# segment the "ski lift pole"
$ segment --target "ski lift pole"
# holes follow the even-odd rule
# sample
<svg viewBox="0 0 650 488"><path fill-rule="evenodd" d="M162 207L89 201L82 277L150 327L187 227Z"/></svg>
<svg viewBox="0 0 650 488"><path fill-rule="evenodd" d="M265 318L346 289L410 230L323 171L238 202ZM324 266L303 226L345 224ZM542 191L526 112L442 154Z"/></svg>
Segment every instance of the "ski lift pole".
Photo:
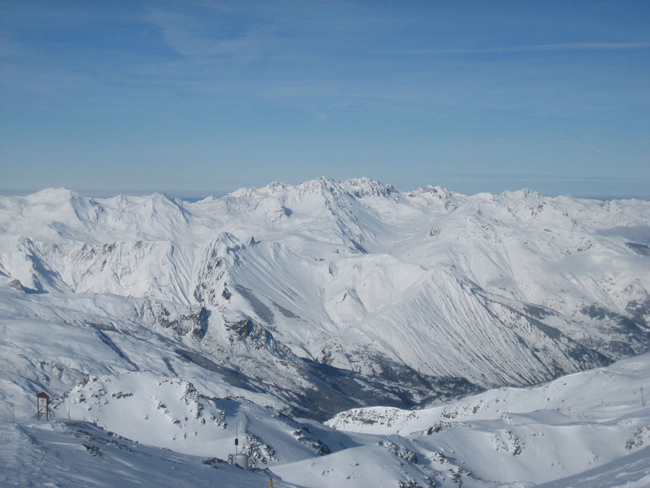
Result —
<svg viewBox="0 0 650 488"><path fill-rule="evenodd" d="M641 398L641 402L643 407L645 407L645 403L643 391L643 387L640 388Z"/></svg>

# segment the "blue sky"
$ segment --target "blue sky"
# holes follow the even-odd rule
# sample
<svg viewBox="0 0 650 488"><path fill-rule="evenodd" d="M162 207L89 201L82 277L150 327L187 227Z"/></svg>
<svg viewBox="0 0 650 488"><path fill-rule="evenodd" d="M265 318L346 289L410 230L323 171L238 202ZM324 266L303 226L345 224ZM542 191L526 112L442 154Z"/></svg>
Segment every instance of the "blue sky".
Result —
<svg viewBox="0 0 650 488"><path fill-rule="evenodd" d="M0 5L0 192L7 194L62 186L94 196L161 191L178 196L198 197L281 180L296 184L322 175L336 179L367 176L407 191L430 183L468 194L532 188L544 193L604 197L650 197L650 1L375 1L114 1L108 2L1 0Z"/></svg>

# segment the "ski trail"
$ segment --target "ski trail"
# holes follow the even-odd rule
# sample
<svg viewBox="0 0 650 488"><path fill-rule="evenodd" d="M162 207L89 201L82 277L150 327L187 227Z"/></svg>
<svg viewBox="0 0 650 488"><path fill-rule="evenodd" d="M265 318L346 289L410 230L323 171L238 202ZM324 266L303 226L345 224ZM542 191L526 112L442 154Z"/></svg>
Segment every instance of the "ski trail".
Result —
<svg viewBox="0 0 650 488"><path fill-rule="evenodd" d="M7 422L0 422L0 486L23 486L26 478L25 470L28 469L25 462L24 453L25 437L24 433L18 424Z"/></svg>

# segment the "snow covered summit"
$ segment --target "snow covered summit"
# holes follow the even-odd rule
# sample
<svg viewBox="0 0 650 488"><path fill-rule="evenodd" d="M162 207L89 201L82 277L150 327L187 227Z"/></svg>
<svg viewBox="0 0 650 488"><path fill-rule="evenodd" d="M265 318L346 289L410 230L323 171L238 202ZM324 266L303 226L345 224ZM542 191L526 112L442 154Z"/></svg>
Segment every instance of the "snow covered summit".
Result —
<svg viewBox="0 0 650 488"><path fill-rule="evenodd" d="M25 197L0 197L0 277L4 307L15 320L38 320L51 315L65 323L109 322L105 337L158 333L184 344L170 351L170 360L186 361L197 354L221 368L233 368L246 378L246 386L268 382L276 386L279 401L321 419L342 409L377 403L408 407L488 387L534 384L645 351L649 348L650 288L650 203L642 201L602 201L543 196L531 190L468 196L429 186L405 193L365 177L341 182L322 178L294 186L281 183L239 190L227 196L190 203L157 194L146 197L85 198L65 189L49 189ZM123 352L135 371L139 362ZM257 373L262 364L267 373L263 379ZM316 396L318 409L307 403Z"/></svg>
<svg viewBox="0 0 650 488"><path fill-rule="evenodd" d="M165 484L174 477L173 462L187 463L188 485L209 486L215 480L256 487L267 473L302 486L424 486L434 483L440 486L526 486L570 476L586 471L606 481L625 471L643 481L647 468L640 457L648 438L646 404L630 409L648 378L609 369L595 376L575 376L529 390L497 390L470 397L484 389L536 385L568 374L603 366L650 350L650 203L636 200L602 201L543 196L531 190L468 196L430 185L407 193L366 178L338 182L323 178L294 186L278 182L192 203L158 194L145 197L86 198L65 189L50 189L22 197L0 197L0 421L0 435L31 459L67 459L75 472L96 472L98 464L78 463L73 454L83 449L91 456L106 456L108 467L133 462L143 472ZM55 423L50 430L31 424L9 425L12 415L33 410L35 394L48 391L57 421L72 419L72 424ZM238 432L258 471L252 479L220 466ZM607 389L608 371L624 380L615 394L623 400L598 407L596 395ZM572 466L546 452L572 435L578 434ZM469 466L470 457L453 452L476 441L494 462ZM577 403L567 397L567 383L585 391L588 401ZM533 462L542 451L554 468L539 471ZM611 433L617 444L611 450L595 446ZM66 485L71 469L47 472ZM114 483L141 482L115 471ZM0 451L0 462L16 469L11 455ZM30 478L35 485L48 478L43 470ZM537 442L536 432L544 432L553 443ZM317 423L337 415L332 429ZM155 449L172 449L177 458L159 454ZM490 469L508 456L501 472ZM139 449L132 439L150 446Z"/></svg>

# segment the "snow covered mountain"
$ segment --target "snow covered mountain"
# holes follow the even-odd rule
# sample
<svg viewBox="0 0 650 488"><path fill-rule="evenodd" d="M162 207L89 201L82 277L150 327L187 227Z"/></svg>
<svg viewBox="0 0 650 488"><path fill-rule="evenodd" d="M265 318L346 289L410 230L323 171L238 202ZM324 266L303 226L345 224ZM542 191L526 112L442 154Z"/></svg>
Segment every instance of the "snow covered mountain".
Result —
<svg viewBox="0 0 650 488"><path fill-rule="evenodd" d="M0 465L13 467L0 480L7 485L29 466L15 459L66 459L65 463L31 472L31 484L42 484L49 475L66 485L81 485L99 473L111 485L136 486L144 477L164 485L174 478L174 463L182 464L187 486L260 486L272 475L278 486L501 486L531 486L585 473L605 481L622 472L642 481L650 469L643 459L650 416L638 397L649 387L646 355L530 389L502 389L466 397L489 388L535 385L650 350L650 202L632 200L604 202L563 197L546 198L530 190L465 196L432 186L406 193L365 178L338 182L323 178L295 186L277 183L191 203L160 195L90 199L60 188L21 197L0 197L0 434L17 452L0 450ZM258 471L245 475L222 463L238 435ZM32 424L34 395L44 390L53 397L55 424ZM100 464L76 460L75 451L103 460ZM568 463L567 452L552 451L566 442L576 454ZM533 463L541 455L552 467L544 470ZM491 462L469 466L478 452ZM617 378L613 400L602 396ZM141 476L114 467L130 464ZM328 427L317 423L339 414Z"/></svg>
<svg viewBox="0 0 650 488"><path fill-rule="evenodd" d="M256 391L273 392L275 406L322 420L344 409L375 404L409 407L489 387L534 384L648 350L650 342L650 202L632 200L603 202L565 197L546 198L530 190L465 196L435 186L404 193L366 178L337 182L323 178L296 186L274 183L264 188L239 190L225 197L190 203L156 194L148 197L85 198L65 189L50 189L24 197L0 197L0 303L6 319L25 322L48 320L74 334L94 335L114 357L115 367L133 371L149 368L174 375L180 363L220 372L239 393L254 400ZM166 364L153 366L140 359L136 339L165 349ZM76 379L95 370L76 365L60 374Z"/></svg>
<svg viewBox="0 0 650 488"><path fill-rule="evenodd" d="M321 488L391 487L488 488L501 487L592 488L596 487L645 488L650 482L650 406L646 396L650 386L650 352L600 369L573 374L535 387L497 389L428 409L409 411L386 407L373 407L342 412L325 425L312 421L296 421L276 411L241 399L210 397L187 381L144 372L88 377L55 401L54 422L37 421L18 412L16 420L0 419L0 486L79 486L96 487L157 485L187 487L268 487L268 478L273 478L273 486ZM249 455L254 469L245 472L223 461L235 449L233 439L240 438L240 451Z"/></svg>
<svg viewBox="0 0 650 488"><path fill-rule="evenodd" d="M409 439L420 458L430 459L436 481L455 476L469 486L486 486L498 481L497 486L539 486L558 487L648 486L650 482L650 416L650 405L643 393L649 386L650 354L618 362L612 366L566 376L551 382L525 389L501 388L435 408L412 411L381 407L352 410L338 415L326 424L343 431Z"/></svg>

